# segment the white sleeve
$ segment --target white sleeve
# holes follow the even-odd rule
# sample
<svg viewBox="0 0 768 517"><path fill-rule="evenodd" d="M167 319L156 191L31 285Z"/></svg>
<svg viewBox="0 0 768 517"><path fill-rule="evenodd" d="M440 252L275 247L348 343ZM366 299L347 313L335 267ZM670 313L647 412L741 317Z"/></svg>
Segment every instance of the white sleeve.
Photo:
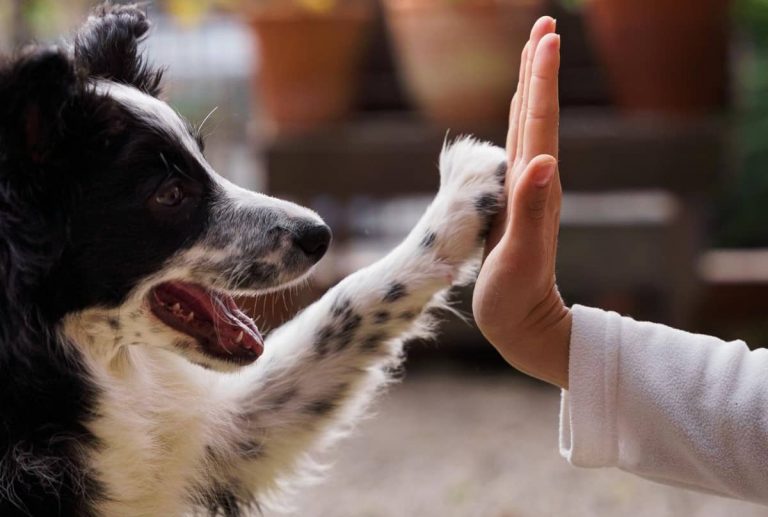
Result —
<svg viewBox="0 0 768 517"><path fill-rule="evenodd" d="M560 420L560 453L576 467L615 467L663 483L768 504L768 349L750 351L743 341L725 342L713 337L692 334L657 324L637 322L617 314L574 305L569 368L569 390L563 390Z"/></svg>

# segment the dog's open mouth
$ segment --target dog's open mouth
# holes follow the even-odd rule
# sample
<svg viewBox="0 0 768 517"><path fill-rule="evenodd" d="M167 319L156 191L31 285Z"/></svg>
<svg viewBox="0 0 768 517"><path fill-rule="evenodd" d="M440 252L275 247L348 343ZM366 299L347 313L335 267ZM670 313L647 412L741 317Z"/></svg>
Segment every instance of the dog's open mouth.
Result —
<svg viewBox="0 0 768 517"><path fill-rule="evenodd" d="M262 337L253 320L240 310L231 296L205 288L195 284L179 282L167 282L155 286L150 293L149 302L153 314L168 326L195 339L199 344L203 352L218 359L243 364L253 363L261 354L264 346Z"/></svg>

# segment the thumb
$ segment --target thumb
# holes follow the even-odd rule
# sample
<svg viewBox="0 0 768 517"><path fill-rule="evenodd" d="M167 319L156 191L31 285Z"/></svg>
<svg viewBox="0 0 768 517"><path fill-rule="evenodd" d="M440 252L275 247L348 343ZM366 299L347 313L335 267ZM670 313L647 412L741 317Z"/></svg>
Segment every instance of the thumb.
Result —
<svg viewBox="0 0 768 517"><path fill-rule="evenodd" d="M555 200L552 199L552 187L557 167L557 160L549 155L539 155L530 162L517 182L511 201L511 216L508 224L513 226L507 229L516 241L524 245L540 241L545 233L545 229L550 225L549 216L553 212L548 205Z"/></svg>

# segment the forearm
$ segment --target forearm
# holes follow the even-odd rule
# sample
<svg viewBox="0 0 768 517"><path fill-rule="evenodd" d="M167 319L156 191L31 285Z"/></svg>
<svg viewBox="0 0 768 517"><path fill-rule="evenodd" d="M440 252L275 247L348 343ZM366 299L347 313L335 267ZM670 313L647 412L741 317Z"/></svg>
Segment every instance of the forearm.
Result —
<svg viewBox="0 0 768 517"><path fill-rule="evenodd" d="M750 351L743 342L725 342L713 337L691 334L653 323L640 323L616 314L577 306L575 310L570 356L570 391L564 391L561 424L562 453L575 465L593 467L614 466L657 481L759 502L768 502L768 479L763 472L768 460L768 381L768 350Z"/></svg>

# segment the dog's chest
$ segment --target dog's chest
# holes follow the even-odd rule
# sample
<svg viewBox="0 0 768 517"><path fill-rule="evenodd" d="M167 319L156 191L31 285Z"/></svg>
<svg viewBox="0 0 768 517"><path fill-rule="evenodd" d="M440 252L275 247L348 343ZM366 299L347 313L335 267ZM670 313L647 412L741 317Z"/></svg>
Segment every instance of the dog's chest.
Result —
<svg viewBox="0 0 768 517"><path fill-rule="evenodd" d="M206 485L205 459L206 446L213 431L211 420L217 418L209 399L200 387L186 380L175 377L178 372L171 371L157 379L150 371L137 370L105 383L102 397L98 405L98 417L88 425L101 444L92 454L89 462L105 489L107 498L98 510L104 515L179 515L189 508L196 492Z"/></svg>

